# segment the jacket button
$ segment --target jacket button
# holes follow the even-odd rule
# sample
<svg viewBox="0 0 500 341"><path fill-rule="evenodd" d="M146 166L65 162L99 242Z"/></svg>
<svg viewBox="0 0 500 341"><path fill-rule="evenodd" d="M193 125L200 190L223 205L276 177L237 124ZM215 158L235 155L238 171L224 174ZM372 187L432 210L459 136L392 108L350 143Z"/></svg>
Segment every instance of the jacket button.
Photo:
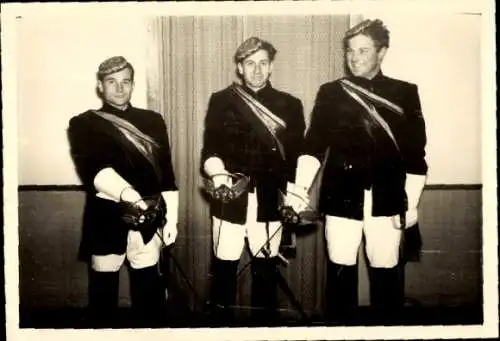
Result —
<svg viewBox="0 0 500 341"><path fill-rule="evenodd" d="M272 151L276 151L277 150L274 146L272 149Z"/></svg>

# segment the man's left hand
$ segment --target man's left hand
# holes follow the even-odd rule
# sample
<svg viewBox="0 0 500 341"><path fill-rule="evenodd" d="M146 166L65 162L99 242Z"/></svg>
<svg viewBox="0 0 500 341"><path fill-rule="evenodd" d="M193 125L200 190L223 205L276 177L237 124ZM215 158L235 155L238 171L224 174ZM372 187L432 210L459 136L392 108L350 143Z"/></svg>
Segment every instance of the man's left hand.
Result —
<svg viewBox="0 0 500 341"><path fill-rule="evenodd" d="M418 220L418 210L417 208L407 209L405 220L406 220L405 228L408 228L417 224Z"/></svg>
<svg viewBox="0 0 500 341"><path fill-rule="evenodd" d="M307 192L306 188L296 185L292 183L287 183L287 194L285 197L285 205L291 206L296 213L303 211L308 205L310 200Z"/></svg>
<svg viewBox="0 0 500 341"><path fill-rule="evenodd" d="M168 246L174 243L176 239L178 233L177 226L177 222L167 222L165 226L163 228L162 234L163 242L164 242L166 246Z"/></svg>

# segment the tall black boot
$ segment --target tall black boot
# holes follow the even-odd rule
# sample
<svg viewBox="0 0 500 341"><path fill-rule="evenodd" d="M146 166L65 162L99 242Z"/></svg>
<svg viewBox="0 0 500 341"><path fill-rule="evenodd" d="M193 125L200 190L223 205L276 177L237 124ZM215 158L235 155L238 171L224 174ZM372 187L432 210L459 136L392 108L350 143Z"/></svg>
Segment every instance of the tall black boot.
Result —
<svg viewBox="0 0 500 341"><path fill-rule="evenodd" d="M392 268L376 268L370 267L370 297L372 312L374 315L374 322L378 324L387 325L397 324L401 315L403 304L404 306L404 289L401 284L400 277L400 269L398 265Z"/></svg>
<svg viewBox="0 0 500 341"><path fill-rule="evenodd" d="M252 308L254 308L252 315L255 323L259 325L268 326L276 324L278 322L277 301L277 278L279 270L277 266L278 261L276 256L271 258L254 258L251 264L252 276L251 294Z"/></svg>
<svg viewBox="0 0 500 341"><path fill-rule="evenodd" d="M328 261L327 268L327 281L326 300L327 304L326 311L326 317L327 321L347 325L351 325L355 321L358 304L358 269L357 265L352 265L350 266L338 264Z"/></svg>
<svg viewBox="0 0 500 341"><path fill-rule="evenodd" d="M116 326L117 321L119 285L119 272L99 272L89 268L89 315L90 320L89 321L92 328L108 328Z"/></svg>
<svg viewBox="0 0 500 341"><path fill-rule="evenodd" d="M130 290L131 296L133 325L137 327L144 327L155 328L164 327L167 323L166 318L167 314L166 305L165 289L161 278L158 271L157 264L143 269L130 269Z"/></svg>
<svg viewBox="0 0 500 341"><path fill-rule="evenodd" d="M211 318L211 322L217 325L224 326L231 326L234 322L233 306L235 305L236 301L237 279L237 270L239 261L222 260L217 258L214 258L212 266L212 277L210 297Z"/></svg>

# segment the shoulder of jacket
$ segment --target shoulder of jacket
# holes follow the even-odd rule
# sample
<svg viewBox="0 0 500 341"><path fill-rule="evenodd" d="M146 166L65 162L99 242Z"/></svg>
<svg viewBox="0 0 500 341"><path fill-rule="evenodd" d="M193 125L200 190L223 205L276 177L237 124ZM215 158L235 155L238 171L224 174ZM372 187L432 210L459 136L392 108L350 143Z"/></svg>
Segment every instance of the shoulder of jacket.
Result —
<svg viewBox="0 0 500 341"><path fill-rule="evenodd" d="M299 101L301 100L297 97L287 92L272 88L281 96L282 96L287 99L293 101Z"/></svg>
<svg viewBox="0 0 500 341"><path fill-rule="evenodd" d="M212 97L216 98L223 97L227 96L228 94L232 93L231 86L227 86L226 88L216 91L212 93Z"/></svg>
<svg viewBox="0 0 500 341"><path fill-rule="evenodd" d="M291 94L284 91L279 90L275 88L272 88L272 89L277 97L287 102L297 103L301 103L301 101L298 97L294 96Z"/></svg>
<svg viewBox="0 0 500 341"><path fill-rule="evenodd" d="M75 115L70 118L68 124L66 128L68 133L81 133L86 134L89 130L92 131L94 126L95 121L98 117L94 113L95 110L92 109Z"/></svg>
<svg viewBox="0 0 500 341"><path fill-rule="evenodd" d="M339 79L321 84L319 88L318 93L330 93L335 92L341 90L341 85L340 81L345 78L339 78Z"/></svg>
<svg viewBox="0 0 500 341"><path fill-rule="evenodd" d="M141 114L153 115L151 116L155 117L159 117L162 118L163 116L159 113L155 111L147 109L140 108L134 107L134 110Z"/></svg>
<svg viewBox="0 0 500 341"><path fill-rule="evenodd" d="M216 91L212 92L209 97L209 104L213 105L215 103L221 103L227 101L227 99L231 96L231 92L230 87L226 87L226 88Z"/></svg>
<svg viewBox="0 0 500 341"><path fill-rule="evenodd" d="M97 110L91 109L87 110L87 111L73 115L69 120L71 124L86 121L93 118L94 111L98 111Z"/></svg>
<svg viewBox="0 0 500 341"><path fill-rule="evenodd" d="M392 83L396 86L404 88L415 88L417 85L408 81L403 80L389 77L388 76L384 76L386 82L388 82Z"/></svg>

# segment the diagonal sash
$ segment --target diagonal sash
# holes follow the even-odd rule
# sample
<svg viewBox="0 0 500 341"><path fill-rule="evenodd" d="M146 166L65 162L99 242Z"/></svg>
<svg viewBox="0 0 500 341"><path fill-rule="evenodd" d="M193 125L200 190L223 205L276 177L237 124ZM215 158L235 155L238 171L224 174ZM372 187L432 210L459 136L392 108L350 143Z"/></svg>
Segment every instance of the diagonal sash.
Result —
<svg viewBox="0 0 500 341"><path fill-rule="evenodd" d="M114 115L100 111L93 111L93 113L111 123L140 153L152 166L158 178L161 179L161 171L154 155L154 149L159 147L159 144L152 138L138 129L128 121Z"/></svg>
<svg viewBox="0 0 500 341"><path fill-rule="evenodd" d="M241 100L245 106L240 106L242 114L246 116L252 124L260 123L256 130L261 133L262 129L262 125L265 129L266 133L260 134L267 143L271 143L273 147L276 146L279 151L282 158L285 159L285 153L283 145L277 136L278 133L286 128L286 122L273 113L266 107L247 93L240 85L233 83L231 88L233 91ZM253 117L249 117L250 114ZM255 117L257 121L256 123Z"/></svg>
<svg viewBox="0 0 500 341"><path fill-rule="evenodd" d="M399 115L403 115L404 111L400 106L390 101L385 98L374 93L358 85L347 79L341 79L340 81L343 86L351 90L356 92L358 95L362 96L369 101L373 103L378 104L386 108Z"/></svg>
<svg viewBox="0 0 500 341"><path fill-rule="evenodd" d="M391 139L398 150L399 150L399 146L389 125L384 119L378 112L375 107L371 104L366 103L358 94L357 92L353 91L353 89L349 88L343 84L341 84L344 90L366 110L370 115L369 115L372 119L374 121L381 127L382 127ZM341 80L341 83L344 83L343 80Z"/></svg>

